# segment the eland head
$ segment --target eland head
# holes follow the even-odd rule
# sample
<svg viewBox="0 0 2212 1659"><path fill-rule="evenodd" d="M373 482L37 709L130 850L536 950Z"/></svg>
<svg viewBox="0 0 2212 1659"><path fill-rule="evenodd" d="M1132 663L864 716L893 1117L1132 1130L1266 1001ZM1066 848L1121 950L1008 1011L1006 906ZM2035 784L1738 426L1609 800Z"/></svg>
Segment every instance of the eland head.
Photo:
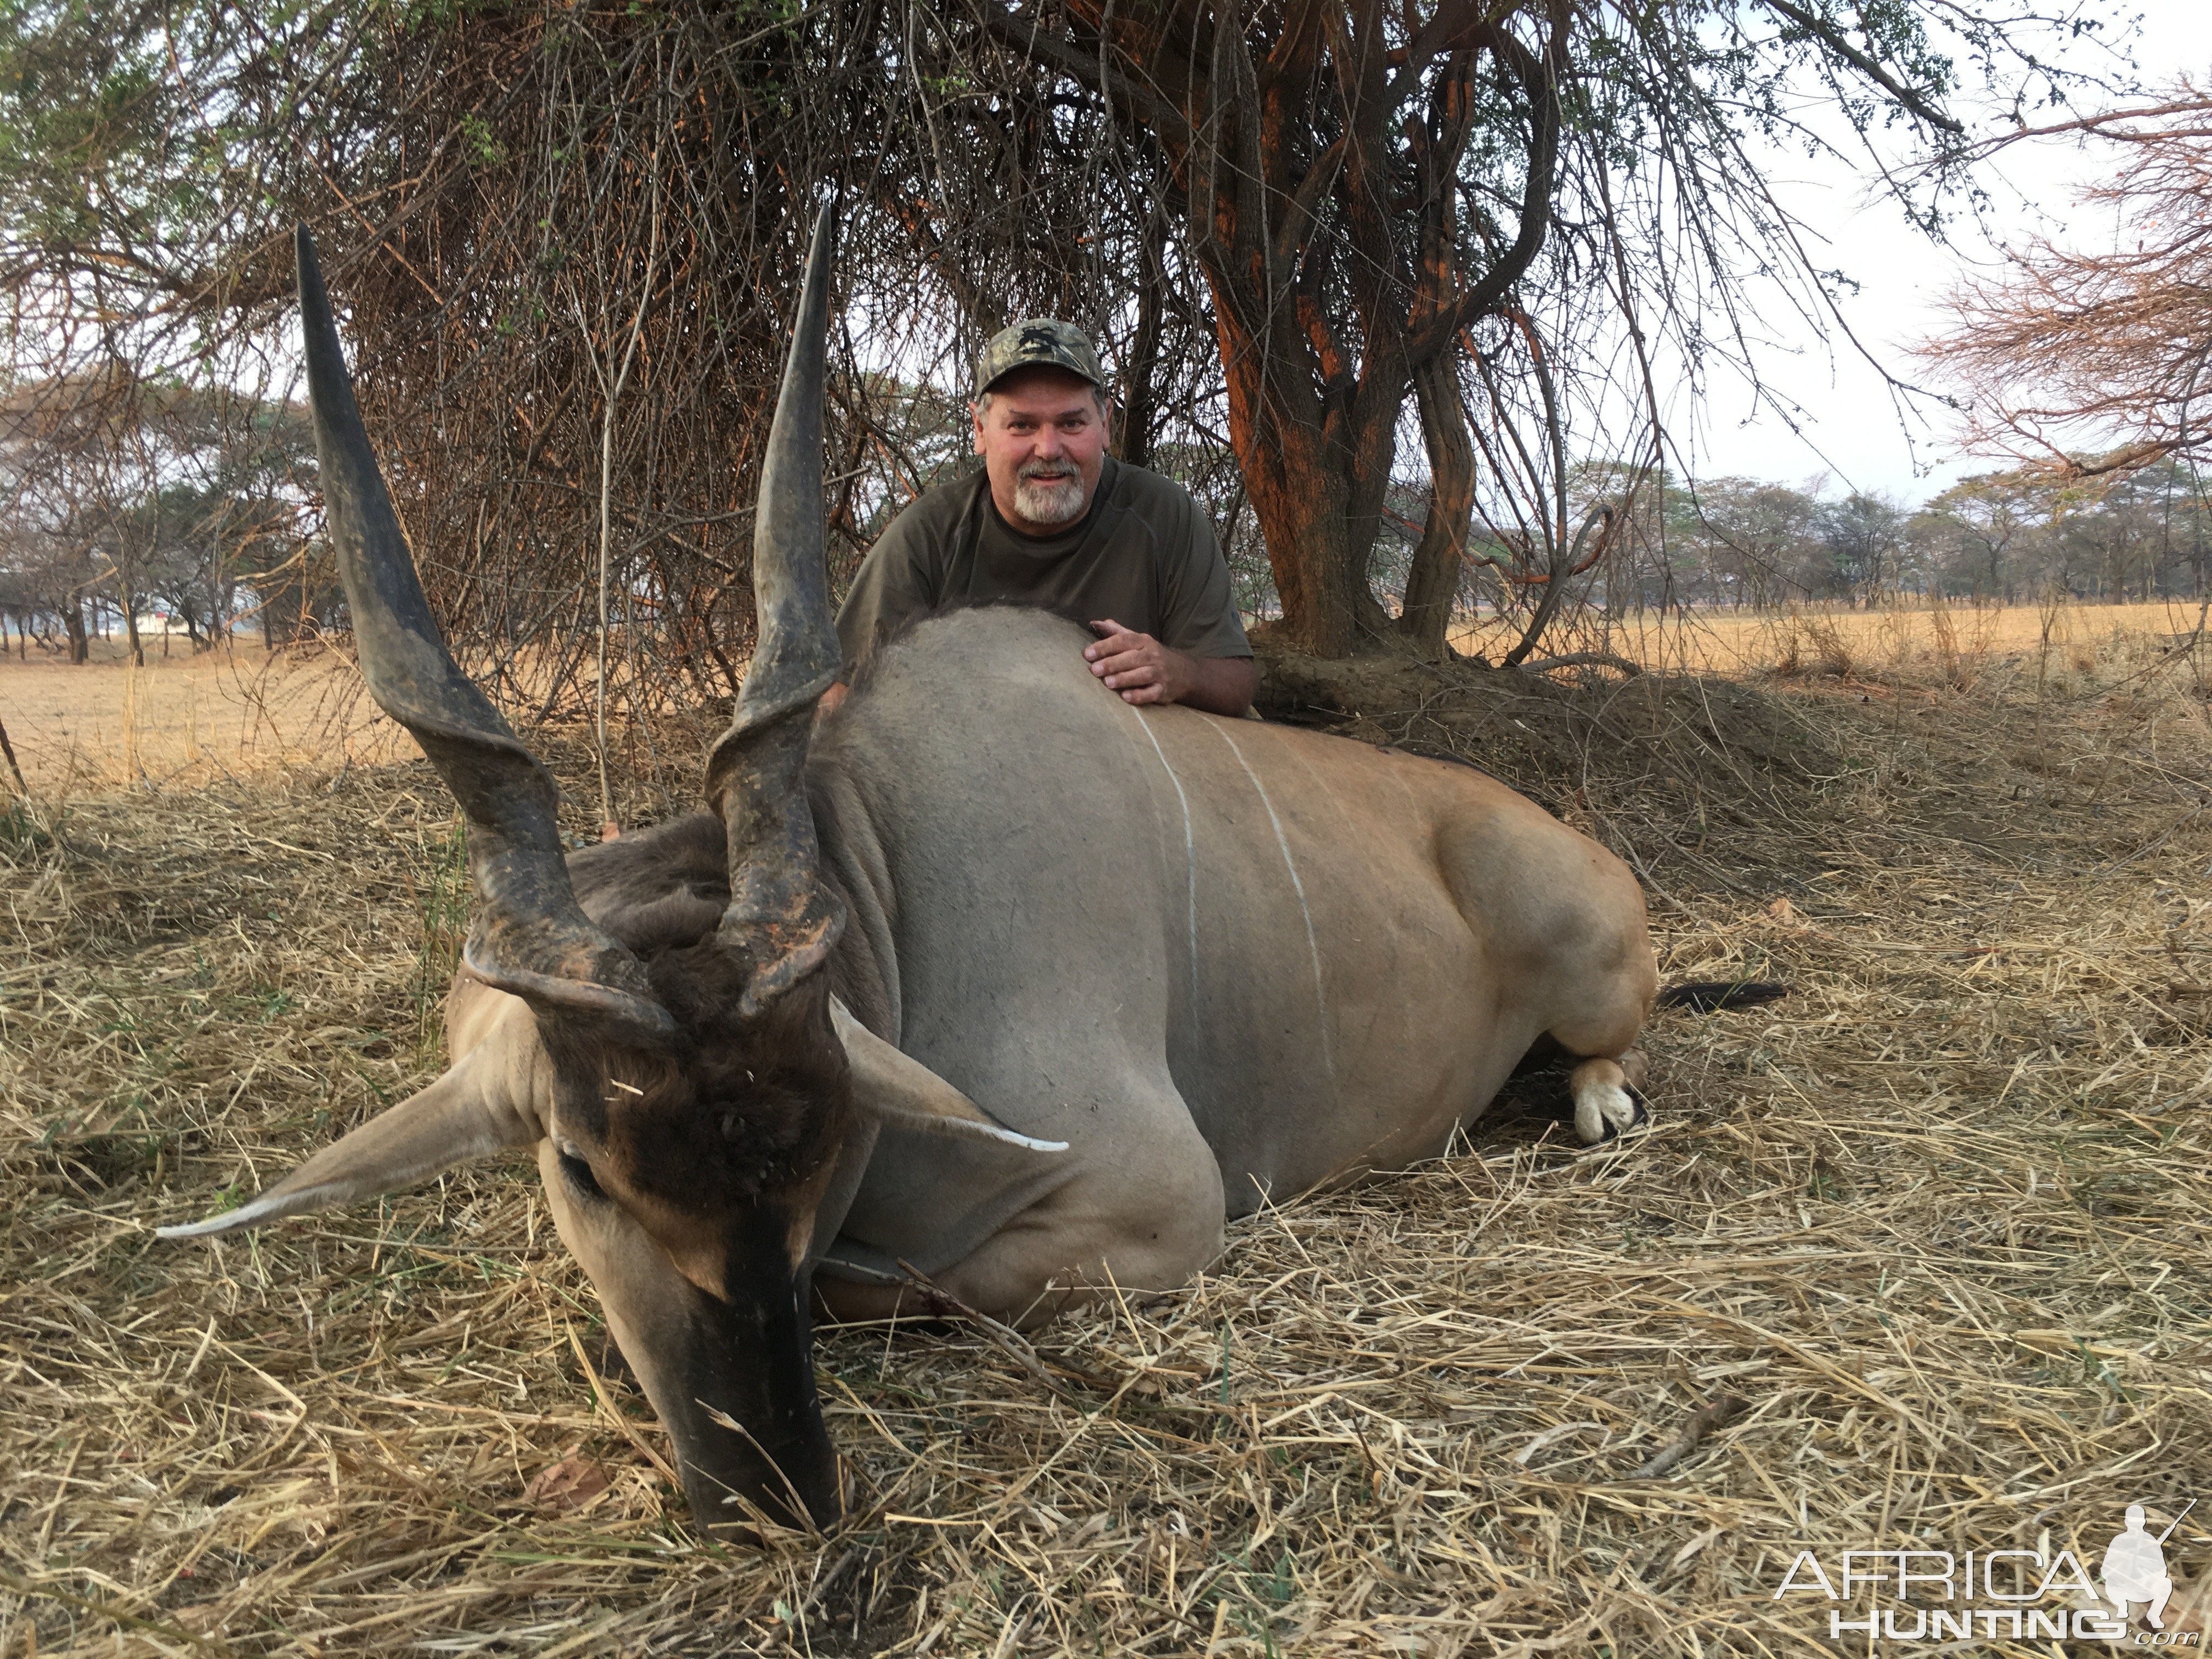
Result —
<svg viewBox="0 0 2212 1659"><path fill-rule="evenodd" d="M826 586L821 460L830 220L826 210L815 228L789 359L773 421L755 523L757 648L730 726L708 758L704 790L726 834L727 901L720 909L663 906L649 927L595 922L578 902L556 824L556 785L452 658L432 617L357 407L310 238L298 234L299 287L323 491L367 684L377 702L411 732L465 813L477 915L463 954L463 975L520 1001L483 996L482 1029L436 1082L333 1144L242 1206L164 1237L212 1236L416 1184L465 1159L507 1148L534 1148L559 1232L599 1289L612 1332L673 1438L687 1493L702 1526L746 1523L752 1510L781 1523L826 1523L841 1511L841 1481L815 1394L808 1306L812 1252L825 1196L884 1121L1058 1151L1004 1129L951 1086L855 1021L831 994L827 965L845 924L844 905L823 879L804 776L815 702L841 667Z"/></svg>

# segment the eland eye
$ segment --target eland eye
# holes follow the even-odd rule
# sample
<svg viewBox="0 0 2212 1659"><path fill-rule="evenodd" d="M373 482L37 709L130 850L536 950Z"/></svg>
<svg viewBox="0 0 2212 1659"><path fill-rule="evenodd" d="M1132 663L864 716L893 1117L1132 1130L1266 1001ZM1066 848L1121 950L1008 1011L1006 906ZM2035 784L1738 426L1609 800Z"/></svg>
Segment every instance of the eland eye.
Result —
<svg viewBox="0 0 2212 1659"><path fill-rule="evenodd" d="M569 1148L564 1146L558 1150L559 1163L564 1176L573 1188L583 1197L604 1201L607 1196L598 1182L590 1164Z"/></svg>

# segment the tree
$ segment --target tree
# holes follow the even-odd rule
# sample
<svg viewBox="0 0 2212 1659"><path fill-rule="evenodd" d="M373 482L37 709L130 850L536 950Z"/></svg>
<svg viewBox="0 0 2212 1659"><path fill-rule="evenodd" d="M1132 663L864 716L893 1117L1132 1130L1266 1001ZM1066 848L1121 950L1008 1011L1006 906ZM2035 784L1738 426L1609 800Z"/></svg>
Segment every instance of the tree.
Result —
<svg viewBox="0 0 2212 1659"><path fill-rule="evenodd" d="M1677 495L1681 535L1701 543L1705 558L1719 578L1713 595L1766 611L1804 590L1808 557L1817 545L1821 505L1805 491L1753 478L1705 478Z"/></svg>
<svg viewBox="0 0 2212 1659"><path fill-rule="evenodd" d="M1905 515L1898 504L1881 493L1853 490L1840 501L1822 507L1820 515L1820 538L1828 556L1824 590L1837 596L1871 601L1886 588L1896 588L1902 571L1900 559Z"/></svg>
<svg viewBox="0 0 2212 1659"><path fill-rule="evenodd" d="M2066 477L2130 473L2171 457L2199 463L2212 453L2212 428L2203 402L2212 392L2212 228L2203 211L2212 191L2212 98L2183 78L2159 102L2014 133L1983 147L1990 155L2013 143L2062 136L2092 140L2113 155L2114 173L2077 193L2081 221L2118 224L2112 246L2069 247L2040 237L2013 254L1998 276L1964 283L1949 296L1952 328L1919 348L1972 400L1963 434L1969 447Z"/></svg>
<svg viewBox="0 0 2212 1659"><path fill-rule="evenodd" d="M60 617L74 662L87 659L86 611L112 605L136 658L144 660L137 623L149 599L161 599L184 618L196 646L228 628L240 577L294 556L307 501L300 484L310 449L301 412L188 387L146 386L118 364L106 373L27 382L0 398L0 498L7 532L0 560L32 611ZM270 559L264 544L283 540L287 551Z"/></svg>
<svg viewBox="0 0 2212 1659"><path fill-rule="evenodd" d="M2039 531L2046 529L2059 505L2047 483L2015 472L1992 472L1967 477L1932 498L1923 510L1923 534L1934 544L1938 567L1955 589L1999 603L2008 603L2021 591L2018 565Z"/></svg>
<svg viewBox="0 0 2212 1659"><path fill-rule="evenodd" d="M843 314L830 433L836 556L919 476L916 418L985 332L1025 310L1057 310L1097 327L1120 378L1121 453L1185 468L1237 545L1258 529L1291 640L1328 653L1391 641L1438 653L1455 599L1480 560L1524 626L1517 654L1603 571L1577 574L1662 464L1656 432L1608 433L1627 391L1656 428L1662 342L1692 365L1744 347L1746 283L1784 270L1814 315L1826 291L1749 160L1749 137L1793 133L1800 95L1814 94L1894 149L1938 155L1958 130L1941 105L1968 67L2041 97L2057 83L1983 9L1771 0L1623 8L1595 1L1167 0L1132 9L1094 0L951 0L937 9L852 0L364 6L356 0L160 12L122 0L52 0L0 15L1 289L46 380L120 358L141 384L227 385L280 404L292 219L317 226L425 580L452 636L510 699L547 710L590 675L603 605L618 636L609 668L650 708L678 675L694 699L730 694L750 630L748 502L804 225L814 203L838 196ZM1427 498L1400 586L1376 579L1381 528L1408 489ZM1572 501L1569 448L1631 459L1616 499L1588 511ZM508 670L528 644L550 645L525 682ZM1400 465L1417 416L1420 461Z"/></svg>
<svg viewBox="0 0 2212 1659"><path fill-rule="evenodd" d="M1953 76L1915 8L1707 4L1626 10L1570 0L1386 6L1378 0L1291 0L1248 9L1212 0L1117 7L1103 0L1037 0L1018 10L980 0L987 27L1109 103L1120 121L1156 140L1189 259L1207 283L1226 390L1229 435L1266 538L1288 635L1310 651L1338 655L1391 631L1369 575L1407 396L1416 398L1437 507L1412 562L1399 630L1438 647L1475 496L1476 456L1464 398L1504 367L1545 388L1533 447L1557 450L1562 412L1552 388L1574 336L1543 331L1530 287L1601 286L1614 311L1588 338L1628 336L1648 377L1647 326L1668 327L1679 285L1735 285L1724 221L1769 259L1801 268L1793 240L1760 195L1743 135L1781 122L1778 88L1794 68L1823 78L1856 122L1899 121L1936 142L1961 131L1938 106ZM1565 555L1564 460L1538 481L1548 566ZM1677 258L1646 274L1631 261L1647 244L1666 244ZM2002 36L1974 15L1972 42L1987 60Z"/></svg>

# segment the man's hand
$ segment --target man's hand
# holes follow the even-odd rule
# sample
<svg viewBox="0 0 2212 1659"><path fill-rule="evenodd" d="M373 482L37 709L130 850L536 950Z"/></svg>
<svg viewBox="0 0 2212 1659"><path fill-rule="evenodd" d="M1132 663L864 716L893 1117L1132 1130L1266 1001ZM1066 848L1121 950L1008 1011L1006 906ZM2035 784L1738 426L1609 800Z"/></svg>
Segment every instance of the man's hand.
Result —
<svg viewBox="0 0 2212 1659"><path fill-rule="evenodd" d="M1200 659L1169 648L1150 635L1130 629L1109 618L1091 622L1091 626L1103 637L1083 653L1093 673L1129 704L1182 703L1222 715L1242 715L1249 707L1256 684L1256 669L1249 659Z"/></svg>
<svg viewBox="0 0 2212 1659"><path fill-rule="evenodd" d="M1111 619L1095 620L1089 625L1102 636L1100 641L1086 647L1084 653L1093 674L1132 704L1181 702L1194 682L1194 659L1164 646L1151 635L1131 630Z"/></svg>

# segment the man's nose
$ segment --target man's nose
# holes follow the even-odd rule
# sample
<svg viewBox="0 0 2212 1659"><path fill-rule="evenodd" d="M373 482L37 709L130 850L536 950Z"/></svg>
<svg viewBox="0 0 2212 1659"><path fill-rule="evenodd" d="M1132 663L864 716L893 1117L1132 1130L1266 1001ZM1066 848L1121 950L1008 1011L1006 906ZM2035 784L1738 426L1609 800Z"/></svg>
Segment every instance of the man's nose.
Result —
<svg viewBox="0 0 2212 1659"><path fill-rule="evenodd" d="M1060 434L1055 426L1043 425L1039 428L1033 443L1034 453L1041 459L1055 459L1063 453L1063 444Z"/></svg>

